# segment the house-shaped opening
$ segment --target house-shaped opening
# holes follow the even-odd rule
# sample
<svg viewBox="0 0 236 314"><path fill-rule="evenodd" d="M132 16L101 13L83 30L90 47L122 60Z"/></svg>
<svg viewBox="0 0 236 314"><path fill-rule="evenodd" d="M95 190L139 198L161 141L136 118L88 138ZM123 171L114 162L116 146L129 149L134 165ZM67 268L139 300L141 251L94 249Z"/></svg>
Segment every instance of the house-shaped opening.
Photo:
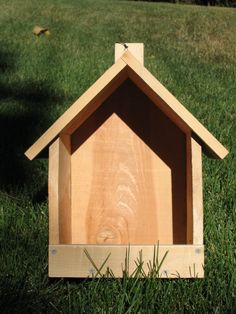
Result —
<svg viewBox="0 0 236 314"><path fill-rule="evenodd" d="M131 80L127 79L122 84L71 136L71 219L72 243L105 244L154 244L158 242L161 244L186 243L187 222L186 143L186 136Z"/></svg>

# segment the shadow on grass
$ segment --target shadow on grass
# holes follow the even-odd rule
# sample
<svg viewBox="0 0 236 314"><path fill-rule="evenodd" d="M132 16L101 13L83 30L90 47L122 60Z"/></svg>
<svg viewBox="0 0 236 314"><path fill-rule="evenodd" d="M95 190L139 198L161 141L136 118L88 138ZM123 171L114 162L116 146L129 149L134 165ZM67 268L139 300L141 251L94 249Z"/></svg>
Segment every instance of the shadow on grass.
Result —
<svg viewBox="0 0 236 314"><path fill-rule="evenodd" d="M37 287L33 286L29 281L29 277L25 272L21 276L16 279L12 278L10 275L6 275L5 278L0 278L1 294L0 307L3 313L49 313L54 313L52 305L52 297L45 287Z"/></svg>
<svg viewBox="0 0 236 314"><path fill-rule="evenodd" d="M62 97L58 95L53 87L53 83L49 81L35 81L10 79L6 80L6 75L12 78L16 70L15 66L16 62L16 55L7 53L0 50L0 101L1 105L0 110L0 133L1 135L0 150L1 161L0 166L0 187L4 189L18 188L27 184L33 184L37 185L40 180L40 176L45 172L44 165L39 163L35 168L35 163L31 163L24 155L25 150L45 131L55 118L55 113L53 116L53 109L55 104L63 101ZM35 195L36 199L44 200L45 196L46 188L44 185L42 192L35 187L33 189L37 191L38 195Z"/></svg>
<svg viewBox="0 0 236 314"><path fill-rule="evenodd" d="M59 92L48 78L44 82L38 79L30 80L30 74L22 78L22 73L18 73L17 66L18 57L16 48L5 45L0 40L0 132L1 136L0 147L0 176L1 208L4 212L4 220L0 220L0 259L2 270L0 277L0 303L1 313L20 313L53 312L53 308L50 304L50 288L45 288L47 284L45 268L47 262L41 257L45 254L46 236L46 208L35 206L27 202L27 193L35 203L39 203L47 198L47 161L41 160L30 162L24 154L25 150L46 130L56 117L54 105L63 102L63 96L57 96ZM20 188L23 188L23 198L18 200Z"/></svg>

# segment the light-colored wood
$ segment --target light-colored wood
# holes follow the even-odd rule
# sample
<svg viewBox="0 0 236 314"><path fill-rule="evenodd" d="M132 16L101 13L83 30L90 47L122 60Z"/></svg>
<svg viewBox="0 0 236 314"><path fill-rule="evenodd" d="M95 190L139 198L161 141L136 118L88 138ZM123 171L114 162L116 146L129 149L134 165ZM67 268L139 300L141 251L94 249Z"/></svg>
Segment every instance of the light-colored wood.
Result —
<svg viewBox="0 0 236 314"><path fill-rule="evenodd" d="M129 76L156 104L158 106L169 116L177 122L181 120L181 125L185 125L187 129L189 128L202 140L206 147L215 158L219 158L223 159L228 153L227 149L194 117L163 85L144 67L135 59L131 53L128 50L123 54L122 59L128 66L128 70Z"/></svg>
<svg viewBox="0 0 236 314"><path fill-rule="evenodd" d="M143 66L144 62L144 44L142 43L125 43L125 45L122 43L116 43L115 46L115 63L119 58L123 57L122 56L125 52L127 49Z"/></svg>
<svg viewBox="0 0 236 314"><path fill-rule="evenodd" d="M148 263L153 262L154 248L152 245L146 246L145 245L139 246L108 245L49 245L49 277L90 277L98 275L96 268L98 268L101 274L105 274L108 266L111 269L115 277L122 277L123 273L122 272L125 268L125 259L127 255L129 251L129 257L128 261L130 275L137 267L135 263L138 259L141 253L144 271L148 274ZM178 277L183 278L204 278L204 272L203 268L204 262L204 245L160 245L159 250L158 259L160 263L167 251L168 252L159 271L160 278L174 278ZM96 267L90 262L91 258Z"/></svg>
<svg viewBox="0 0 236 314"><path fill-rule="evenodd" d="M24 153L31 160L37 156L54 138L58 136L60 132L70 126L78 118L78 126L83 123L122 82L129 76L142 91L150 97L154 103L174 121L181 127L184 132L188 132L192 130L204 144L207 151L215 158L224 158L228 153L225 147L198 121L172 94L144 67L140 63L127 49L122 57L97 80L56 122Z"/></svg>
<svg viewBox="0 0 236 314"><path fill-rule="evenodd" d="M192 165L192 150L191 137L191 133L186 136L186 150L187 158L186 173L187 193L187 244L193 244L193 203L192 190L193 186Z"/></svg>
<svg viewBox="0 0 236 314"><path fill-rule="evenodd" d="M96 111L109 96L127 79L127 73L124 69L113 81L108 84L105 90L103 90L99 97L95 97L91 103L90 104L91 108L88 106L86 106L85 110L80 112L80 114L70 123L65 127L64 132L71 135L74 131L87 120L92 113ZM89 112L87 111L90 110Z"/></svg>
<svg viewBox="0 0 236 314"><path fill-rule="evenodd" d="M107 244L150 243L155 243L158 239L167 243L172 243L171 172L169 167L151 151L149 147L139 139L114 112L105 122L101 128L86 141L80 149L72 155L72 173L73 243ZM165 210L165 216L170 219L165 219L165 232L164 239L158 237L158 224L157 201L169 204ZM157 176L156 182L161 187L155 192L153 182L153 173ZM163 189L165 197L163 202L161 197Z"/></svg>
<svg viewBox="0 0 236 314"><path fill-rule="evenodd" d="M143 67L143 46L127 44L131 47L123 51L122 46L116 47L116 63L106 72L50 127L26 153L27 158L32 159L51 143L49 151L49 274L53 277L85 277L94 272L91 262L85 252L85 248L99 268L108 255L106 266L111 267L116 277L123 275L121 271L128 245L130 245L130 270L133 270L140 251L142 251L146 268L148 260L152 260L154 250L153 245L159 242L161 258L168 249L168 255L161 269L161 277L174 277L178 272L181 277L203 276L204 253L203 238L202 154L202 145L213 157L224 158L228 152L202 124L185 108L178 101L170 92Z"/></svg>
<svg viewBox="0 0 236 314"><path fill-rule="evenodd" d="M187 138L187 200L187 243L190 244L199 245L203 244L203 198L202 175L202 150L200 145L196 141L190 134Z"/></svg>
<svg viewBox="0 0 236 314"><path fill-rule="evenodd" d="M72 143L71 171L72 179L72 243L88 243L92 244L101 243L126 244L153 244L159 242L161 244L186 243L186 159L185 134L176 127L131 81L127 81L72 135Z"/></svg>
<svg viewBox="0 0 236 314"><path fill-rule="evenodd" d="M70 244L72 240L71 219L71 153L70 136L65 134L61 134L59 140L59 239L61 244Z"/></svg>
<svg viewBox="0 0 236 314"><path fill-rule="evenodd" d="M48 186L48 192L49 212L49 244L59 244L59 188L59 139L57 139L49 148L49 163Z"/></svg>
<svg viewBox="0 0 236 314"><path fill-rule="evenodd" d="M203 199L202 178L202 150L200 145L196 142L194 138L191 138L192 164L192 200L193 222L193 244L203 244Z"/></svg>
<svg viewBox="0 0 236 314"><path fill-rule="evenodd" d="M35 158L39 153L67 127L71 126L76 118L78 118L78 123L82 124L97 108L125 79L127 77L126 72L124 72L126 65L120 58L116 63L105 72L84 94L62 115L58 119L24 154L31 160ZM122 80L120 79L122 76Z"/></svg>

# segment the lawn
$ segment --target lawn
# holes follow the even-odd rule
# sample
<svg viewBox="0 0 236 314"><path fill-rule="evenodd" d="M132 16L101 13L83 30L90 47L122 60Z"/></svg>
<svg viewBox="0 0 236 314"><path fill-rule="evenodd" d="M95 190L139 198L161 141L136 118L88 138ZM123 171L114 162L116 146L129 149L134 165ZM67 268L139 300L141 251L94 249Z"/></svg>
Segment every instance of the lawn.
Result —
<svg viewBox="0 0 236 314"><path fill-rule="evenodd" d="M236 193L236 86L236 9L200 7L195 6L126 1L58 0L0 0L0 130L1 134L0 151L0 313L176 313L234 313L236 309L236 263L235 259ZM224 161L203 158L204 179L204 238L206 251L205 268L205 280L168 280L128 278L118 279L87 279L83 280L49 279L47 273L48 214L47 199L47 159L41 158L31 162L24 156L24 152L50 125L75 100L113 63L115 42L143 42L145 46L145 65L204 125L231 151ZM33 25L48 27L51 35L37 37L32 34Z"/></svg>

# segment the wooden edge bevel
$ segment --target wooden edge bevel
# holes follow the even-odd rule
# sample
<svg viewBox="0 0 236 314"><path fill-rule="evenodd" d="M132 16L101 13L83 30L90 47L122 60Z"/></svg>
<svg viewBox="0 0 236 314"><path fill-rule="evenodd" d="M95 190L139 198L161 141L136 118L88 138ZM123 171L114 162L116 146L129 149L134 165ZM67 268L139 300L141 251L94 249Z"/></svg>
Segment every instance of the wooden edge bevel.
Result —
<svg viewBox="0 0 236 314"><path fill-rule="evenodd" d="M115 277L122 277L125 269L125 265L128 266L129 274L132 274L137 268L138 259L142 256L143 270L147 275L149 269L148 264L153 266L153 259L157 262L154 257L154 251L158 256L159 263L163 260L159 273L160 278L204 278L204 245L160 245L155 247L154 245L132 245L128 246L120 245L49 245L49 277L70 277L74 278L78 277L83 278L95 276L100 276L105 274L108 268L112 271ZM98 275L96 268L101 271Z"/></svg>

